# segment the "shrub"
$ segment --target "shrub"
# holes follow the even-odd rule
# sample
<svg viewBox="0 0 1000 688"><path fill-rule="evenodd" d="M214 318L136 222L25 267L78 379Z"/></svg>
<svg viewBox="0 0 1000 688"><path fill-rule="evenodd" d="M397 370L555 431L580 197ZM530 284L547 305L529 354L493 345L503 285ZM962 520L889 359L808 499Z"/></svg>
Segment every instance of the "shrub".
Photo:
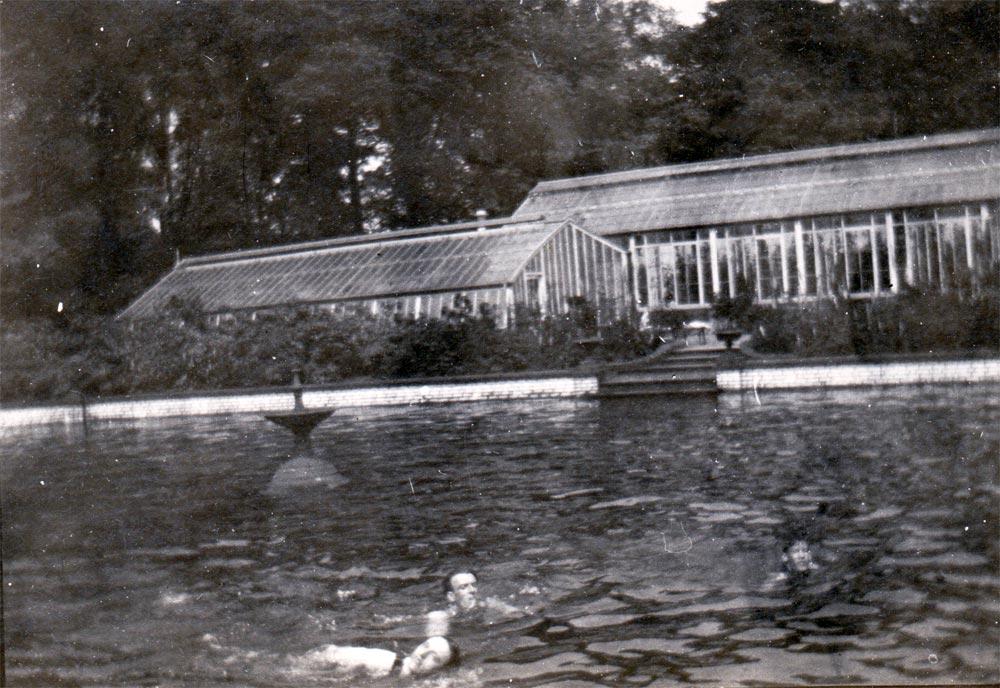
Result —
<svg viewBox="0 0 1000 688"><path fill-rule="evenodd" d="M760 309L754 303L754 296L748 281L744 275L740 274L736 277L735 296L724 294L719 296L713 305L712 313L713 317L733 327L748 331L754 326L758 318L762 317Z"/></svg>
<svg viewBox="0 0 1000 688"><path fill-rule="evenodd" d="M487 309L474 314L468 301L458 299L442 320L383 319L365 315L337 315L289 309L260 314L255 318L240 314L211 327L196 302L175 300L157 319L120 323L104 317L8 322L3 329L2 400L74 400L80 391L91 396L177 390L250 387L289 384L293 368L301 369L309 383L331 382L351 378L397 378L571 367L580 363L586 352L578 345L582 332L592 324L586 303L578 303L572 313L504 331L497 330L493 314ZM608 359L630 357L644 352L642 335L626 322L603 329L603 341L595 355Z"/></svg>
<svg viewBox="0 0 1000 688"><path fill-rule="evenodd" d="M609 361L635 358L650 353L655 347L655 342L645 333L641 331L631 319L622 319L604 327L601 331L603 355L605 359Z"/></svg>
<svg viewBox="0 0 1000 688"><path fill-rule="evenodd" d="M1000 344L1000 300L997 289L985 289L971 296L955 292L944 293L909 290L894 298L867 301L835 299L757 309L754 316L750 347L761 352L812 355L903 353L925 353L980 349L996 350Z"/></svg>

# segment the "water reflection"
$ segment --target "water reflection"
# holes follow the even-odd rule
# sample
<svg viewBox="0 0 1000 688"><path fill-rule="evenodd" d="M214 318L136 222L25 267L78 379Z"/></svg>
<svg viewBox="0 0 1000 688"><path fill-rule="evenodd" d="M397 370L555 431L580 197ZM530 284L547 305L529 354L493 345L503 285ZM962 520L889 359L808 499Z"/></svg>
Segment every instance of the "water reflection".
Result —
<svg viewBox="0 0 1000 688"><path fill-rule="evenodd" d="M334 676L296 672L291 657L330 642L408 650L421 639L424 612L441 606L440 580L448 570L477 569L482 590L527 611L522 618L456 626L465 666L442 677L446 685L774 683L997 681L998 549L998 401L995 387L871 392L814 392L701 401L533 402L352 411L314 432L315 462L289 473L287 438L253 417L93 425L87 443L72 428L9 433L1 440L8 675L14 685L232 685L329 685ZM781 578L783 549L799 538L808 542L816 567L806 575ZM333 490L321 479L329 467L351 483Z"/></svg>
<svg viewBox="0 0 1000 688"><path fill-rule="evenodd" d="M276 497L293 493L299 489L321 487L327 489L333 489L344 485L350 482L336 468L332 463L310 456L297 456L282 464L271 479L264 493Z"/></svg>

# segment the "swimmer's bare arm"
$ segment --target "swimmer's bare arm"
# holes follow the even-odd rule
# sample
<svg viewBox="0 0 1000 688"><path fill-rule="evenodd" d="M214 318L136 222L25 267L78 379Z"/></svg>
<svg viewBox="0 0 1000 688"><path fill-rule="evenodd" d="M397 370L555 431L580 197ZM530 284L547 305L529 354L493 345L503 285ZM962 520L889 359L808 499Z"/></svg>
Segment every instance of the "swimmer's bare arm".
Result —
<svg viewBox="0 0 1000 688"><path fill-rule="evenodd" d="M301 657L301 663L307 666L317 668L327 668L345 672L361 671L376 676L389 674L396 660L396 653L391 651L372 648L345 646L339 646L331 644L309 652Z"/></svg>

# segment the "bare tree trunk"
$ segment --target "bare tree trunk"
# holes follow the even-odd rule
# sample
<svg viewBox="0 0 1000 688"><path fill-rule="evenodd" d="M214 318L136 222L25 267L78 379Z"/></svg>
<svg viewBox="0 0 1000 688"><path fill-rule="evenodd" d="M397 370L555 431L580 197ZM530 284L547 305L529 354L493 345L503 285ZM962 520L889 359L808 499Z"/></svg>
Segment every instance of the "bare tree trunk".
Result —
<svg viewBox="0 0 1000 688"><path fill-rule="evenodd" d="M353 122L348 129L348 177L350 208L350 214L353 233L358 234L364 234L364 220L363 216L359 175L358 150L356 138L357 132Z"/></svg>

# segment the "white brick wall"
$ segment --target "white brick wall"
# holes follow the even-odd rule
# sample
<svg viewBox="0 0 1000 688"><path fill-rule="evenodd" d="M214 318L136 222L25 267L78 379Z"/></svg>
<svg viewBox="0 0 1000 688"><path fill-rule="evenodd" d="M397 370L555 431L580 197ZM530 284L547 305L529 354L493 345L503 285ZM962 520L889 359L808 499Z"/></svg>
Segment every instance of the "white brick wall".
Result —
<svg viewBox="0 0 1000 688"><path fill-rule="evenodd" d="M877 386L905 384L952 383L1000 383L1000 359L977 359L961 361L926 361L818 366L767 367L720 371L717 376L717 383L722 391L738 391L758 389L787 389L819 387Z"/></svg>
<svg viewBox="0 0 1000 688"><path fill-rule="evenodd" d="M957 361L925 361L890 363L774 367L719 371L716 382L723 392L762 390L942 383L1000 383L1000 359ZM307 408L328 407L335 408L563 397L577 397L595 394L598 390L597 377L554 377L550 378L454 383L403 385L342 389L313 389L303 392L303 403ZM251 413L291 410L294 404L291 392L254 393L135 399L122 398L113 400L88 402L87 413L90 420L135 419L158 417ZM81 408L77 405L0 409L0 428L7 427L81 422Z"/></svg>
<svg viewBox="0 0 1000 688"><path fill-rule="evenodd" d="M326 407L330 408L357 407L533 398L576 397L597 393L597 377L554 377L550 378L456 383L406 385L326 390L318 389L303 391L303 404L308 408ZM290 410L295 406L291 392L258 393L131 399L126 398L104 401L88 401L87 416L90 420L131 419L158 417L250 413ZM82 415L80 405L35 407L0 410L0 427L80 422Z"/></svg>

